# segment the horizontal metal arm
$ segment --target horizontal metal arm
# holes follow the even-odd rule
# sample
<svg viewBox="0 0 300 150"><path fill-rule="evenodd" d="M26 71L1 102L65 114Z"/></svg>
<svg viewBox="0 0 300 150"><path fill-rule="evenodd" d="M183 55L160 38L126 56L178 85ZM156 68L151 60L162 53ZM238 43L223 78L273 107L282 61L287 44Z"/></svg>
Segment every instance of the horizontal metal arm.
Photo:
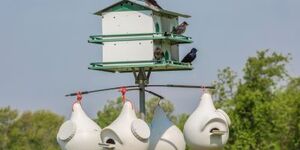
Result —
<svg viewBox="0 0 300 150"><path fill-rule="evenodd" d="M160 99L165 99L163 96L152 91L144 89L146 90L144 91L155 96L159 98ZM126 90L128 91L141 90L139 89L141 88L135 88L131 89Z"/></svg>
<svg viewBox="0 0 300 150"><path fill-rule="evenodd" d="M179 85L171 84L168 84L164 85L147 85L147 87L164 87L179 88L191 88L198 89L196 88L203 89L215 89L215 87L213 86L205 86L191 85Z"/></svg>
<svg viewBox="0 0 300 150"><path fill-rule="evenodd" d="M215 89L215 87L213 86L206 86L190 85L179 85L171 84L168 84L164 85L144 85L147 87L162 87L179 88L191 88L198 89L196 88L201 89ZM140 86L134 85L132 86L122 86L110 88L103 89L90 91L85 91L81 92L81 96L82 95L93 93L108 91L113 90L117 90L123 88L137 88ZM78 94L76 93L72 93L64 96L68 97L71 96L75 96ZM150 92L152 91L146 91L149 93L161 98L163 96L157 95L156 95L153 93Z"/></svg>

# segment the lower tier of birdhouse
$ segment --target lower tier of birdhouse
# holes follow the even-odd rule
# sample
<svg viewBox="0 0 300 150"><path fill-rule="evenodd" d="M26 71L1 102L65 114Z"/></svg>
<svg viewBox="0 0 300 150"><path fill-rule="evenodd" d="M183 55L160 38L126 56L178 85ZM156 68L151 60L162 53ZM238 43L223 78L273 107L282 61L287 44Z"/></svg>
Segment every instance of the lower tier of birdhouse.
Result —
<svg viewBox="0 0 300 150"><path fill-rule="evenodd" d="M115 62L95 63L91 63L89 69L94 70L110 72L119 73L124 73L138 71L140 67L141 68L144 68L146 72L150 70L155 72L160 71L177 71L192 70L193 68L191 64L187 63L183 63L175 61L135 61L133 62Z"/></svg>

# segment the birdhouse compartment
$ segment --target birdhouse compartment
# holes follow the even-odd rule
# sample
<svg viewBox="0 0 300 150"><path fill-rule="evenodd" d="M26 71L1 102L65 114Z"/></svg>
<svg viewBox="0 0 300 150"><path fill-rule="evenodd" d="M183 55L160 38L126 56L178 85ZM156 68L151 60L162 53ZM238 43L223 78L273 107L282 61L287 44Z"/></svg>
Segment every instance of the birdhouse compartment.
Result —
<svg viewBox="0 0 300 150"><path fill-rule="evenodd" d="M161 28L161 32L163 33L167 32L171 32L174 26L175 28L178 24L178 17L175 17L161 14L155 13L154 17L155 15L156 17L154 19L154 20L158 19L159 21L157 22L160 22Z"/></svg>
<svg viewBox="0 0 300 150"><path fill-rule="evenodd" d="M152 11L144 10L146 11L131 11L111 12L103 13L102 22L102 31L104 35L111 35L130 34L151 33L155 33L155 27L153 22Z"/></svg>
<svg viewBox="0 0 300 150"><path fill-rule="evenodd" d="M112 42L108 42L104 43L103 48L103 62L110 62L135 61L149 61L153 60L153 54L154 48L153 41L151 40L144 40L142 41L130 41Z"/></svg>
<svg viewBox="0 0 300 150"><path fill-rule="evenodd" d="M179 46L177 44L171 45L173 44L169 41L167 41L155 40L154 43L154 51L156 48L160 48L164 53L164 57L163 60L166 61L179 61ZM155 60L155 58L152 59Z"/></svg>
<svg viewBox="0 0 300 150"><path fill-rule="evenodd" d="M163 60L168 61L172 60L173 61L178 61L179 59L179 46L177 45L171 45L170 41L152 40L144 40L142 41L132 41L112 42L108 42L104 43L103 48L103 62L121 62L148 61L159 61ZM163 59L157 60L154 57L154 51L158 48L159 48L163 51L164 55Z"/></svg>

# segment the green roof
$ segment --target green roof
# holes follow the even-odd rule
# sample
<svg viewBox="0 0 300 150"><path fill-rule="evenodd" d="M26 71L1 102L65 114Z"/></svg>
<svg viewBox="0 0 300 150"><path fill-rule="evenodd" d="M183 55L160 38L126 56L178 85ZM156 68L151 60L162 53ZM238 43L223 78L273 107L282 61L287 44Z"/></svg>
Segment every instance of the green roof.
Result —
<svg viewBox="0 0 300 150"><path fill-rule="evenodd" d="M191 17L191 16L184 14L179 13L158 8L149 6L148 4L143 1L139 0L122 0L103 9L93 14L98 15L102 16L101 15L105 12L118 11L127 11L131 10L135 11L142 10L151 10L155 12L159 13L176 17L182 17L187 18Z"/></svg>

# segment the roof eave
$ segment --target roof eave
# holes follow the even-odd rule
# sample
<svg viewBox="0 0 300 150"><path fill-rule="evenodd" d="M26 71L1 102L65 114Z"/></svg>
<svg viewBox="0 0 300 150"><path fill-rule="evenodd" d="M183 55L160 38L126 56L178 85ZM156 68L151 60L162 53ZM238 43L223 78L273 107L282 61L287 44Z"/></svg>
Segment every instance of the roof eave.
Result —
<svg viewBox="0 0 300 150"><path fill-rule="evenodd" d="M121 3L124 3L122 2L128 1L134 3L134 4L139 5L155 12L162 13L174 16L178 16L186 18L190 18L192 16L188 15L175 12L162 9L155 8L155 9L146 5L144 5L136 1L130 0L122 0L105 8L101 10L94 13L94 15L97 15L102 16L103 13L109 9L118 5Z"/></svg>
<svg viewBox="0 0 300 150"><path fill-rule="evenodd" d="M192 16L184 14L171 11L165 10L158 10L160 11L156 11L158 12L170 15L177 16L185 18L189 18Z"/></svg>

